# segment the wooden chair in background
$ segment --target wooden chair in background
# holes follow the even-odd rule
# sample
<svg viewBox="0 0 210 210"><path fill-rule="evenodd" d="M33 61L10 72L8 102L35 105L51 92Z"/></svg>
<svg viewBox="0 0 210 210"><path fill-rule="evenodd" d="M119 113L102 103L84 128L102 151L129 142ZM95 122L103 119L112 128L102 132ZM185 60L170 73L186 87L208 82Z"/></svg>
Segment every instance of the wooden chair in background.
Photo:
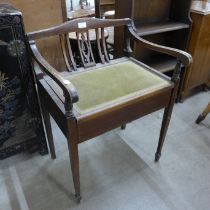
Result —
<svg viewBox="0 0 210 210"><path fill-rule="evenodd" d="M55 121L67 139L72 172L77 201L79 202L81 198L80 193L79 162L78 145L83 142L113 129L119 127L150 113L165 108L155 160L159 160L172 112L179 82L181 69L181 65L188 66L192 60L191 56L185 52L151 43L141 38L137 35L130 19L103 20L103 19L84 18L70 21L54 27L28 34L33 59L36 64L34 68L40 68L46 75L38 81L38 88L41 100L46 127L52 158L55 158L55 154L49 114L53 117ZM132 58L132 50L130 44L131 40L137 42L146 48L173 56L177 59L177 66L171 79L146 65ZM65 58L66 66L66 71L62 72L58 69L51 66L39 52L37 48L34 40L51 38L49 37L56 36L61 37L64 53L60 56ZM125 47L124 57L113 60L109 59L106 47L104 33L104 27L124 26L125 41L121 44ZM69 41L69 33L75 32L77 37L78 48L83 66L78 68L72 54L71 45ZM89 37L89 30L95 29L98 52L100 56L100 63L95 62Z"/></svg>
<svg viewBox="0 0 210 210"><path fill-rule="evenodd" d="M196 121L197 125L198 124L203 121L210 112L210 102L203 111L198 117Z"/></svg>

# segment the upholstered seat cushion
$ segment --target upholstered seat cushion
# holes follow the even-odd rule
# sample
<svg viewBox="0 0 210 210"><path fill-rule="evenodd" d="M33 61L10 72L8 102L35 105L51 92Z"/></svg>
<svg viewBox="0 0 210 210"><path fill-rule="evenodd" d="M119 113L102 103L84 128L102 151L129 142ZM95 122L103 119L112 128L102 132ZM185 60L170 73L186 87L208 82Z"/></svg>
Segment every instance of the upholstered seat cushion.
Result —
<svg viewBox="0 0 210 210"><path fill-rule="evenodd" d="M129 99L130 97L139 96L149 91L153 91L170 85L169 81L149 71L143 66L139 65L132 61L124 61L124 62L111 65L93 70L80 73L70 76L67 79L76 87L79 97L79 102L76 103L74 107L78 112L82 114L99 108L103 108L114 103L117 103L123 100Z"/></svg>

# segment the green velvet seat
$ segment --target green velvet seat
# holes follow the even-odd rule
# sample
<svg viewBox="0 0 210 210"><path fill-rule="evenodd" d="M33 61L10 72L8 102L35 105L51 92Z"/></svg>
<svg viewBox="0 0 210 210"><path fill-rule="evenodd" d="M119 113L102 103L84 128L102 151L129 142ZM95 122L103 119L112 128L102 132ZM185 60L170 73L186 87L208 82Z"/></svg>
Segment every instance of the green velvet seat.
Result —
<svg viewBox="0 0 210 210"><path fill-rule="evenodd" d="M171 84L166 80L147 70L146 67L137 64L129 60L121 63L115 64L85 72L84 72L69 76L67 79L75 86L79 96L79 101L73 107L81 114L98 109L104 108L114 103L117 103L123 100L129 99L131 97L140 96L146 92L155 90Z"/></svg>

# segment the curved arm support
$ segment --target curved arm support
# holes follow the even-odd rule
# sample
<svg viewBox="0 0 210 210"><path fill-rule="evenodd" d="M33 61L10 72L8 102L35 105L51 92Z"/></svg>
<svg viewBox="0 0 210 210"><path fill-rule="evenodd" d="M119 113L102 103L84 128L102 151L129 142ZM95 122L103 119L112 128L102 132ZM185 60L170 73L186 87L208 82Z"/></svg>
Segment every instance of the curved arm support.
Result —
<svg viewBox="0 0 210 210"><path fill-rule="evenodd" d="M33 57L36 61L42 68L43 71L51 78L56 82L63 91L63 94L65 98L65 108L66 112L70 112L72 109L73 103L76 103L79 99L76 89L72 83L67 80L64 80L61 76L57 74L55 69L45 60L38 50L34 41L31 41L30 44L30 48L33 55Z"/></svg>
<svg viewBox="0 0 210 210"><path fill-rule="evenodd" d="M179 61L186 67L190 65L191 64L193 60L191 55L188 53L181 50L176 49L159 45L148 41L140 37L139 36L136 32L134 28L133 24L129 25L128 26L128 31L130 32L131 38L132 38L144 47L158 52L167 54L174 57Z"/></svg>

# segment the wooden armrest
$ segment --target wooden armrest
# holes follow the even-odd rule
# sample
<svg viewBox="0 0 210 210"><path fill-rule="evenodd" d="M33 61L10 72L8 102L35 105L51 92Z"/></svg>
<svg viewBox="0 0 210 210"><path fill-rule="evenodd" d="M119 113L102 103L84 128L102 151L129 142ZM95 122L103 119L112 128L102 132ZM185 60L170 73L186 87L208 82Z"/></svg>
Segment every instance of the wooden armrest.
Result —
<svg viewBox="0 0 210 210"><path fill-rule="evenodd" d="M56 73L56 69L53 68L43 57L38 50L34 41L31 41L30 44L30 48L33 55L33 57L35 60L46 74L55 82L56 82L61 89L62 89L64 97L65 97L65 105L66 111L70 111L72 108L73 103L76 103L79 99L76 89L72 83L67 80L64 80L61 76Z"/></svg>
<svg viewBox="0 0 210 210"><path fill-rule="evenodd" d="M144 47L161 53L167 54L176 58L177 58L177 60L181 62L185 67L189 66L192 62L193 61L192 56L188 53L184 51L169 47L167 47L157 44L151 42L144 39L140 37L139 36L136 32L134 27L132 24L128 26L128 29L130 33L131 34L133 39L139 43Z"/></svg>

